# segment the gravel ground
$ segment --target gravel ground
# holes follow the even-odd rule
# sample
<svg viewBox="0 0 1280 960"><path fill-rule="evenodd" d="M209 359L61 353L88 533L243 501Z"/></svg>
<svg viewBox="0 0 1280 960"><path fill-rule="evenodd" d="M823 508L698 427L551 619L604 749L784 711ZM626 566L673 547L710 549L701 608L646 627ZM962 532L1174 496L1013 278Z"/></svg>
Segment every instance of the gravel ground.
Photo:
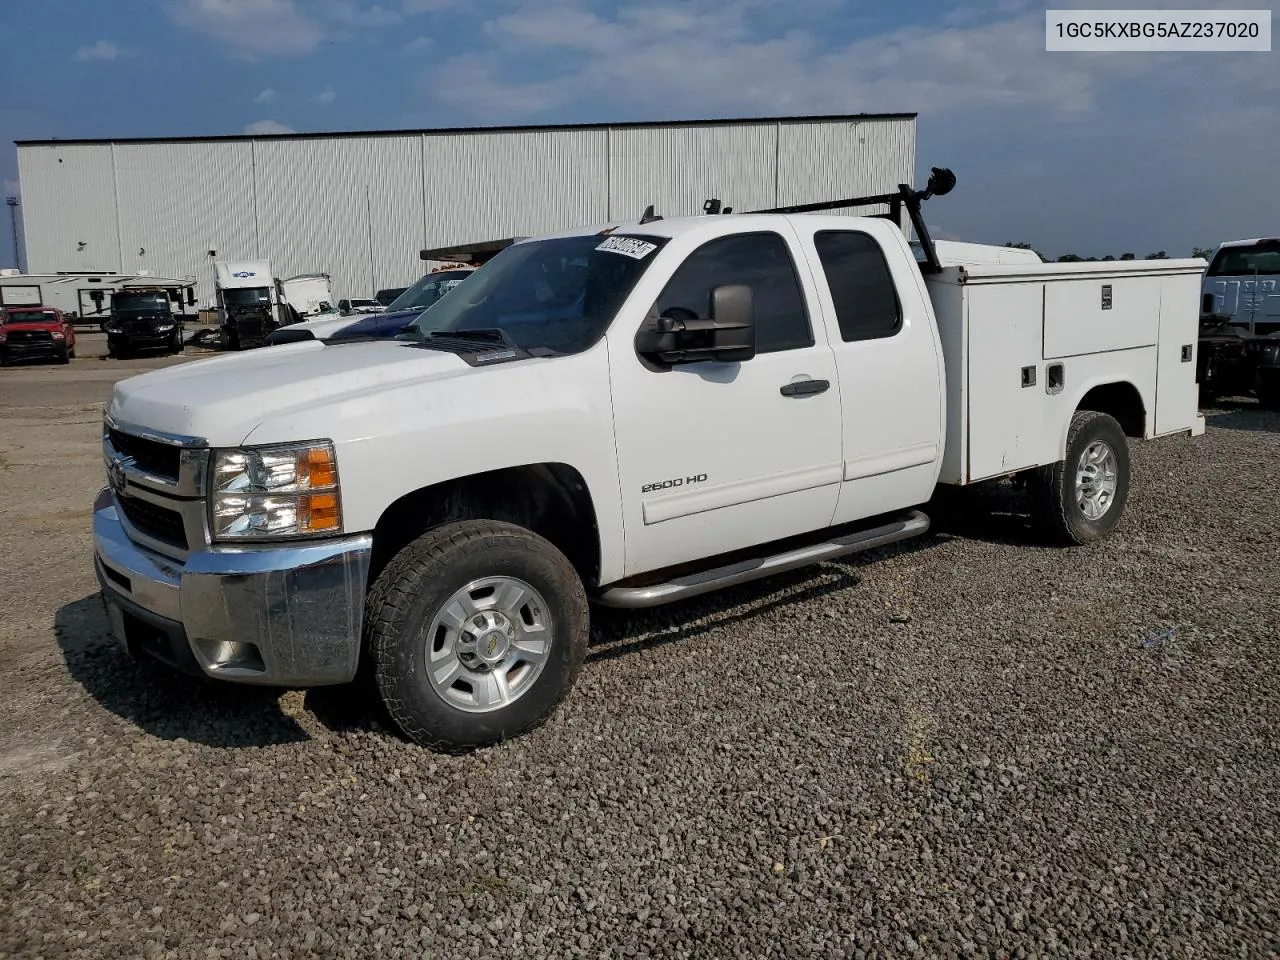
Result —
<svg viewBox="0 0 1280 960"><path fill-rule="evenodd" d="M1280 954L1280 663L1276 472L1280 462L1280 419L1245 402L1211 411L1207 436L1136 445L1136 485L1125 524L1107 543L1077 551L1042 549L1028 538L1012 496L995 490L929 540L650 613L599 612L590 660L569 702L533 735L468 757L438 757L405 744L347 690L282 693L206 686L130 663L110 642L91 569L88 509L99 482L98 407L112 380L134 369L81 359L68 368L0 374L0 540L10 585L0 600L0 957L702 957L711 956L1274 957Z"/></svg>

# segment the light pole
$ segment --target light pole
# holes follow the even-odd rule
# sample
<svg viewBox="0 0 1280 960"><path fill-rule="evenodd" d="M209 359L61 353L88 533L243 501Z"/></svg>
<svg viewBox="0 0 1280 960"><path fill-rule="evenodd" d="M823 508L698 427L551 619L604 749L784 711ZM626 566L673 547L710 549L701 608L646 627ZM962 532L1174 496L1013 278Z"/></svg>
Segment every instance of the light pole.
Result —
<svg viewBox="0 0 1280 960"><path fill-rule="evenodd" d="M15 264L21 272L22 266L19 250L19 242L17 220L17 211L20 204L19 198L15 196L10 196L5 198L5 202L9 209L11 225L14 259Z"/></svg>

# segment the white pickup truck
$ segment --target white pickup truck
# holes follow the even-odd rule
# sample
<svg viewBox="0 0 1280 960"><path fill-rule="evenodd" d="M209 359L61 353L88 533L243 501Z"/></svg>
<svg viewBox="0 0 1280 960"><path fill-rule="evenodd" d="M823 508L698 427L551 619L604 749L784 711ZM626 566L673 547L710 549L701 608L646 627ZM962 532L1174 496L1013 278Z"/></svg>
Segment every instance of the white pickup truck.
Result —
<svg viewBox="0 0 1280 960"><path fill-rule="evenodd" d="M718 213L670 220L651 215L516 242L422 315L403 339L335 344L311 340L157 370L118 383L106 412L103 443L109 481L93 508L97 572L116 635L128 649L216 679L285 686L342 684L367 675L405 735L433 749L462 750L517 735L541 723L571 688L587 650L589 602L628 607L652 606L923 534L930 524L922 510L939 489L1025 474L1038 527L1061 544L1086 544L1114 530L1130 492L1129 440L1201 432L1194 361L1202 261L950 265L940 262L920 217L920 200L949 190L955 177L937 169L928 189L761 213ZM890 204L887 216L820 215L812 211L871 201ZM923 242L919 263L899 224L905 207Z"/></svg>

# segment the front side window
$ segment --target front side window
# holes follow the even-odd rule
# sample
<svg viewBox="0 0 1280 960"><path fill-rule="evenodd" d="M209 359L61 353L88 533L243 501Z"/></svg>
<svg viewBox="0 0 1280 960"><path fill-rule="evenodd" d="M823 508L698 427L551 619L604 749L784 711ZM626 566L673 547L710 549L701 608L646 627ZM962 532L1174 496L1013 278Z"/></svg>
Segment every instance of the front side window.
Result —
<svg viewBox="0 0 1280 960"><path fill-rule="evenodd" d="M867 234L854 231L822 231L815 234L814 241L832 297L842 339L846 342L894 336L901 327L901 309L893 279L882 251L874 239Z"/></svg>
<svg viewBox="0 0 1280 960"><path fill-rule="evenodd" d="M693 252L675 272L657 301L658 315L708 317L712 290L721 285L744 284L752 289L758 354L812 346L814 341L795 268L785 241L779 234L766 232L728 236L708 242Z"/></svg>
<svg viewBox="0 0 1280 960"><path fill-rule="evenodd" d="M627 296L667 239L658 237L612 235L605 237L596 234L513 243L424 311L413 324L420 335L500 330L521 349L568 354L584 351L601 338Z"/></svg>

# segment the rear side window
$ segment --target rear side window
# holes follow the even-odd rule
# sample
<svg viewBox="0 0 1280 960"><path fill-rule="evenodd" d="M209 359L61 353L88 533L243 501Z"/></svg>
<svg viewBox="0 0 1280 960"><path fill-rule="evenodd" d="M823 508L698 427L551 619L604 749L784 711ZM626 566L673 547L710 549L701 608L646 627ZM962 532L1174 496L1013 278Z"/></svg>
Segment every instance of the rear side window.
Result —
<svg viewBox="0 0 1280 960"><path fill-rule="evenodd" d="M894 336L901 328L901 307L888 265L878 244L867 234L854 231L820 231L815 236L814 241L832 297L842 338L846 342Z"/></svg>
<svg viewBox="0 0 1280 960"><path fill-rule="evenodd" d="M703 318L709 314L711 290L720 285L745 284L752 288L758 354L813 346L814 341L794 264L784 240L779 234L763 232L729 236L708 242L692 253L675 272L658 299L657 310L660 315L672 310Z"/></svg>
<svg viewBox="0 0 1280 960"><path fill-rule="evenodd" d="M1221 248L1215 256L1207 271L1207 276L1269 276L1280 275L1280 241L1270 240L1253 244Z"/></svg>

